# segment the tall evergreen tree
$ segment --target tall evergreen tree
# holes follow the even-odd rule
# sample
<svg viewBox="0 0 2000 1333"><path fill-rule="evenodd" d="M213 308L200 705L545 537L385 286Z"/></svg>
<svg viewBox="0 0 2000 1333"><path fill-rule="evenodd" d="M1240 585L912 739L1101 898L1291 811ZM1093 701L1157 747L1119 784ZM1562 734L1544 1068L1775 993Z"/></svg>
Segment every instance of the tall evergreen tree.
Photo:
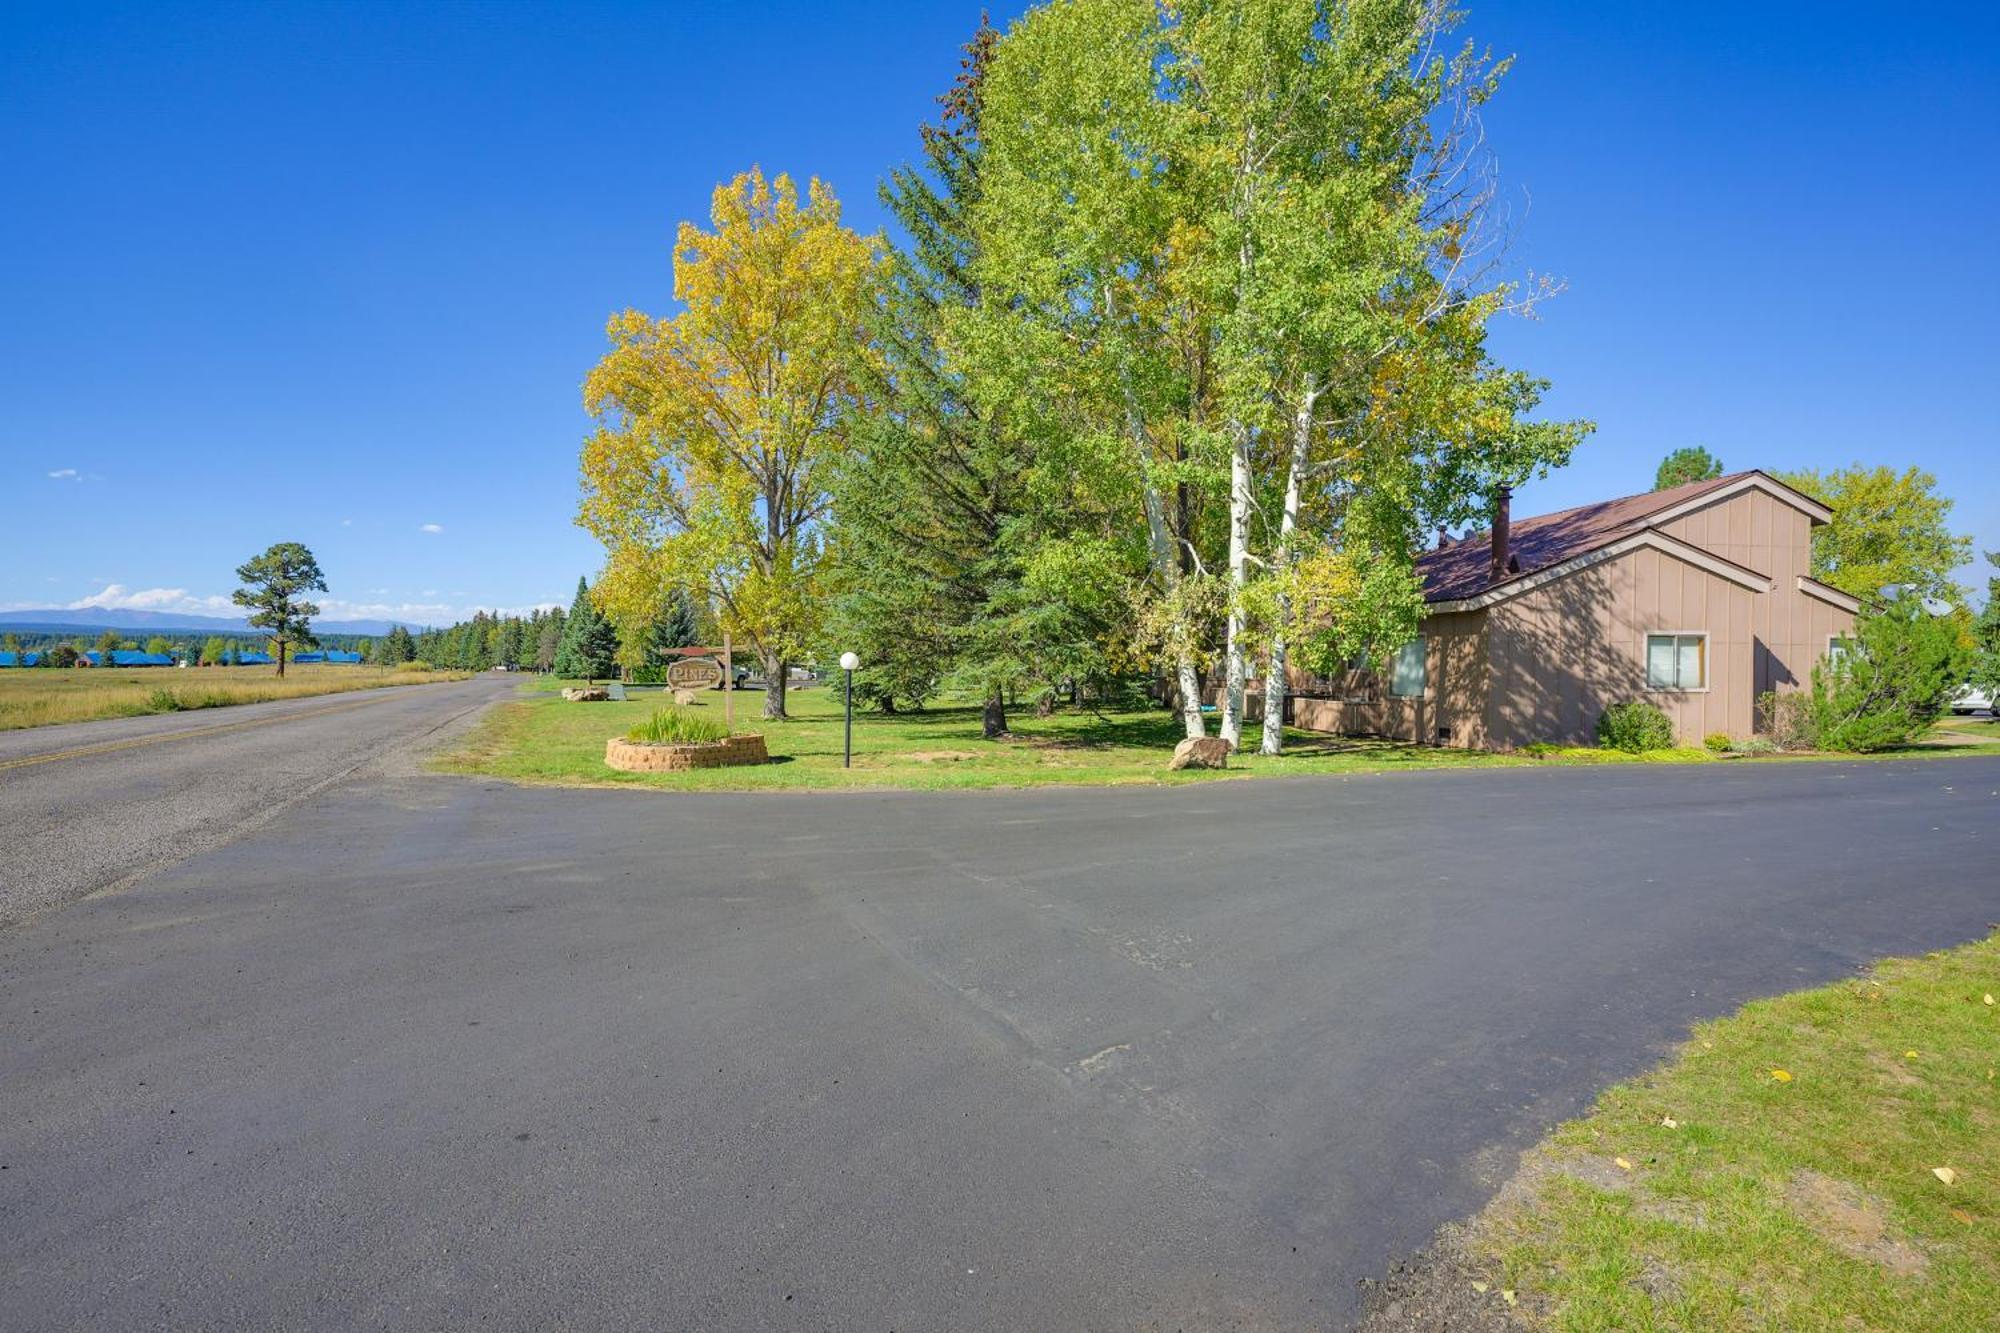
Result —
<svg viewBox="0 0 2000 1333"><path fill-rule="evenodd" d="M580 578L576 595L566 621L563 635L555 653L553 667L555 674L567 678L591 680L612 674L615 670L618 639L615 625L597 609L591 597L587 579Z"/></svg>
<svg viewBox="0 0 2000 1333"><path fill-rule="evenodd" d="M382 665L394 666L413 661L416 656L416 647L414 638L405 626L397 624L378 642L375 660Z"/></svg>
<svg viewBox="0 0 2000 1333"><path fill-rule="evenodd" d="M303 599L306 594L327 589L325 578L312 552L298 542L277 543L235 571L244 584L231 595L236 604L250 609L249 625L268 632L276 660L277 675L284 676L287 648L293 644L311 647L318 642L311 632L311 619L319 613L319 606Z"/></svg>
<svg viewBox="0 0 2000 1333"><path fill-rule="evenodd" d="M673 655L671 650L701 645L700 627L693 602L685 588L676 586L670 590L663 611L651 628L651 651L656 662L670 659Z"/></svg>
<svg viewBox="0 0 2000 1333"><path fill-rule="evenodd" d="M553 669L565 630L565 617L558 607L542 619L535 638L533 667L539 672L549 672Z"/></svg>
<svg viewBox="0 0 2000 1333"><path fill-rule="evenodd" d="M893 170L881 198L910 240L886 267L873 333L879 357L854 433L855 447L834 481L838 591L824 638L826 656L852 649L863 659L856 689L882 707L921 702L947 683L976 690L984 702L983 731L990 738L1006 734L1006 693L1023 685L1091 671L1092 619L1071 592L1078 587L1120 588L1122 573L1098 566L1108 547L1095 542L1090 506L1039 473L1035 433L1008 415L1008 394L981 392L958 345L982 296L974 270L979 248L970 217L981 190L983 85L998 33L984 22L965 49L960 75L942 98L940 122L922 127L922 163ZM1083 579L1033 578L1033 568L1046 575L1089 570Z"/></svg>

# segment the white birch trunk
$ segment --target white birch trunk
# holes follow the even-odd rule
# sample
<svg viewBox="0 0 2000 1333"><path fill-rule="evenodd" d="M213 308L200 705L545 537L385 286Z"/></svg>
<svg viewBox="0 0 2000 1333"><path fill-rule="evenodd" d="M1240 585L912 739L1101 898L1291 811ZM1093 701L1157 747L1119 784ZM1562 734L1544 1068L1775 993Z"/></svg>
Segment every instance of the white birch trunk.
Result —
<svg viewBox="0 0 2000 1333"><path fill-rule="evenodd" d="M1279 590L1275 600L1274 623L1267 676L1264 689L1264 717L1259 752L1274 756L1282 752L1284 710L1288 691L1287 670L1292 608L1285 581L1291 567L1304 470L1308 464L1312 421L1318 389L1314 380L1308 377L1294 423L1278 545L1274 561Z"/></svg>
<svg viewBox="0 0 2000 1333"><path fill-rule="evenodd" d="M1245 706L1246 660L1245 596L1248 578L1250 513L1253 501L1251 471L1251 433L1245 421L1233 420L1230 424L1231 449L1228 572L1228 610L1225 643L1224 686L1219 734L1233 749L1240 749ZM1235 293L1236 317L1241 320L1250 285L1254 256L1247 229L1253 200L1257 141L1255 124L1249 125L1237 170L1237 221L1245 230L1239 244Z"/></svg>
<svg viewBox="0 0 2000 1333"><path fill-rule="evenodd" d="M1249 521L1251 504L1250 443L1248 431L1239 424L1232 432L1229 545L1228 560L1229 605L1225 646L1225 675L1219 736L1240 750L1246 685L1244 598L1247 583L1249 559Z"/></svg>

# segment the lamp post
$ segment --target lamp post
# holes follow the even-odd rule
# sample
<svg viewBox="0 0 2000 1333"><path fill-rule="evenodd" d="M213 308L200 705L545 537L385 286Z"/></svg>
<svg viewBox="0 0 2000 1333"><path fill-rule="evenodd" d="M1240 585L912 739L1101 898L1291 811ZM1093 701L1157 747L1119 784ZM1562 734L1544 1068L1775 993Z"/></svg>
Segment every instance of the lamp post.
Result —
<svg viewBox="0 0 2000 1333"><path fill-rule="evenodd" d="M839 663L845 674L845 731L843 768L851 768L852 746L852 678L854 670L859 666L860 660L855 652L849 651L841 655Z"/></svg>

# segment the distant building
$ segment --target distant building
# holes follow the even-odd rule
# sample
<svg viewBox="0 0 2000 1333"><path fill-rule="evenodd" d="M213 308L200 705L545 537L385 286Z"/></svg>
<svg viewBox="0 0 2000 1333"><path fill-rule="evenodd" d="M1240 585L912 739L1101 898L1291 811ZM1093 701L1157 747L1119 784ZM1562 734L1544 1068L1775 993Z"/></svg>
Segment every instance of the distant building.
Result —
<svg viewBox="0 0 2000 1333"><path fill-rule="evenodd" d="M32 667L38 664L42 655L40 651L31 651L18 653L12 652L0 651L0 667Z"/></svg>
<svg viewBox="0 0 2000 1333"><path fill-rule="evenodd" d="M169 667L175 665L175 658L169 654L150 653L134 650L113 650L111 654L111 665L119 667ZM100 651L89 651L82 655L89 665L94 667L103 665Z"/></svg>

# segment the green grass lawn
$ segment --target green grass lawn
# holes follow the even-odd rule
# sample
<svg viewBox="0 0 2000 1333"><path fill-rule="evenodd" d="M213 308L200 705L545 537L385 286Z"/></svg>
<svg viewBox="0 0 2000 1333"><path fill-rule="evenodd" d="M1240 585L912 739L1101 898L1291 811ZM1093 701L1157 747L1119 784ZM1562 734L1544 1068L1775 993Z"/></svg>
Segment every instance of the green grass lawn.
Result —
<svg viewBox="0 0 2000 1333"><path fill-rule="evenodd" d="M1231 756L1228 771L1169 773L1165 767L1182 732L1177 718L1163 710L1063 710L1042 719L1027 708L1010 712L1011 740L983 740L976 706L942 704L918 713L889 716L857 709L854 726L854 767L843 771L840 698L837 688L794 689L789 695L790 720L768 724L761 718L762 692L740 691L735 698L736 731L761 731L774 762L767 765L651 774L617 772L603 763L605 741L644 721L666 698L650 691L624 703L565 704L555 692L566 682L539 677L523 684L519 698L497 706L461 746L436 761L442 771L528 781L702 790L890 787L936 789L1206 781L1253 777L1375 773L1416 769L1520 767L1580 764L1723 762L1703 749L1685 748L1642 755L1573 747L1537 757L1457 750L1288 730L1285 754L1271 759L1255 753L1260 730L1248 729L1245 753ZM1958 744L1907 748L1878 758L2000 752L2000 732L1972 737L1954 731ZM699 695L698 715L721 718L724 696L713 691ZM1782 756L1728 761L1767 762L1848 756Z"/></svg>
<svg viewBox="0 0 2000 1333"><path fill-rule="evenodd" d="M792 719L772 724L761 720L762 693L747 691L736 694L736 731L761 731L774 761L770 765L634 775L610 769L603 762L605 741L645 719L662 699L653 693L625 703L564 704L553 691L563 682L540 680L525 685L521 698L496 707L461 747L438 762L447 771L523 780L684 789L759 789L885 787L940 789L1216 780L1231 777L1373 772L1403 769L1524 765L1534 761L1478 753L1289 731L1285 755L1268 759L1253 753L1232 756L1227 773L1167 773L1166 764L1181 733L1177 719L1163 710L1098 712L1067 710L1039 719L1028 708L1009 714L1014 738L993 743L982 739L976 706L937 706L915 714L888 716L856 709L854 767L843 771L841 705L837 688L794 689L787 700ZM721 692L705 692L696 711L720 717Z"/></svg>
<svg viewBox="0 0 2000 1333"><path fill-rule="evenodd" d="M2000 1327L2000 1006L2000 935L1957 950L1883 963L1864 978L1750 1004L1733 1017L1699 1026L1673 1063L1605 1093L1591 1114L1558 1130L1473 1227L1468 1244L1482 1290L1530 1326L1566 1330L1976 1330Z"/></svg>

